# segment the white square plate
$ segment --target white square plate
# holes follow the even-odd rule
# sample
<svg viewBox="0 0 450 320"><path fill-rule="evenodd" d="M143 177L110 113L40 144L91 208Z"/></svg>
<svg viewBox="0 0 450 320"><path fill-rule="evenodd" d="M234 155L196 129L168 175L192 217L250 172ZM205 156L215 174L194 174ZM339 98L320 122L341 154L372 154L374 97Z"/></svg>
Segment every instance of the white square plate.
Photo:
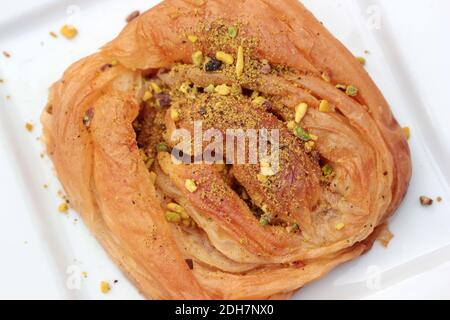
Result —
<svg viewBox="0 0 450 320"><path fill-rule="evenodd" d="M145 10L158 1L144 0L101 0L97 1L79 0L19 0L3 3L0 15L0 51L8 51L12 57L7 58L0 54L0 98L0 171L0 248L2 255L0 266L0 298L125 299L143 298L110 260L74 212L64 215L58 213L57 206L62 201L57 195L60 186L53 174L50 161L39 156L44 150L38 138L41 133L39 116L47 98L48 88L72 62L91 53L116 36L125 24L124 18L135 9ZM328 276L305 288L294 296L299 299L394 298L450 298L450 166L450 137L445 129L450 118L448 79L450 61L446 56L450 45L444 41L450 26L445 13L450 12L450 3L445 0L401 1L373 0L306 0L306 4L355 55L366 57L368 70L387 97L398 120L412 129L411 147L414 167L414 175L408 195L392 221L391 230L396 235L387 250L377 244L368 254L331 272ZM56 32L66 23L74 24L80 33L72 42L60 37L56 39L49 35L50 30ZM420 207L419 195L440 196L445 200L428 208ZM106 280L112 282L117 279L108 296L99 292L99 281ZM26 121L34 124L33 133L27 132L24 127Z"/></svg>

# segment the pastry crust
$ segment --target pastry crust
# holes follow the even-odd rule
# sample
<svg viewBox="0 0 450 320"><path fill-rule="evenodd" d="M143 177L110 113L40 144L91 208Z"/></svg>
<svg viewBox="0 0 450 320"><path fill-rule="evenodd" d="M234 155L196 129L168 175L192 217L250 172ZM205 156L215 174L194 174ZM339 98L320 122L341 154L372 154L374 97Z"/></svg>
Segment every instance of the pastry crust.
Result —
<svg viewBox="0 0 450 320"><path fill-rule="evenodd" d="M407 142L386 101L358 60L318 22L312 14L296 0L166 0L128 24L119 36L96 53L72 65L51 88L48 104L42 115L46 148L71 204L108 253L146 297L156 299L262 299L286 297L306 284L323 276L337 265L356 258L371 247L378 233L400 204L407 190L411 175L411 162ZM261 197L283 216L292 217L300 225L301 233L290 233L278 226L262 226L244 202L211 165L175 165L166 152L159 153L151 173L141 156L133 124L142 112L143 78L183 62L177 74L168 73L160 79L166 84L177 81L177 76L201 86L203 81L227 82L231 79L198 74L199 70L190 67L193 52L199 50L212 57L218 45L211 42L205 27L219 22L224 25L239 25L240 36L256 40L250 57L259 61L263 59L290 70L281 77L276 74L262 75L257 82L242 85L277 98L282 105L293 110L298 101L308 102L310 109L301 124L320 139L315 143L321 160L333 165L336 175L330 186L324 186L318 164L308 158L302 143L288 155L300 162L289 172L305 179L284 186L294 197L271 203L268 195L283 196L276 190L263 191L250 177L248 167L234 166L232 175L245 186L251 198ZM199 227L188 230L165 220L165 203L161 199L161 194L182 205ZM357 97L350 97L334 86L341 83L356 85L359 91ZM212 200L211 186L222 186L224 191L220 204ZM197 192L191 193L184 188L185 179L200 181ZM281 121L270 115L260 118L283 131ZM331 113L318 112L320 100L330 101ZM200 39L197 43L186 41L186 34L195 32ZM244 105L238 112L261 112ZM329 204L326 213L319 205L323 201ZM231 45L220 50L234 52L235 48ZM326 82L322 76L325 71L332 81ZM335 228L338 222L345 224L345 228ZM115 59L120 63L115 66L109 64ZM185 108L196 108L195 103Z"/></svg>

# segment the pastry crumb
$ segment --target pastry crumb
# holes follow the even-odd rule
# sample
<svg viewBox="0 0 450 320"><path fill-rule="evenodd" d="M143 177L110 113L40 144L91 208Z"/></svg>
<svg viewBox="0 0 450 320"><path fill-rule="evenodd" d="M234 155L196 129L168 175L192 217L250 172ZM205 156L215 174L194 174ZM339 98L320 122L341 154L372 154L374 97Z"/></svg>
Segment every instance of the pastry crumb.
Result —
<svg viewBox="0 0 450 320"><path fill-rule="evenodd" d="M382 230L378 236L377 239L383 247L387 248L394 237L394 235L389 229L387 225L385 226L384 226Z"/></svg>
<svg viewBox="0 0 450 320"><path fill-rule="evenodd" d="M420 198L420 202L422 206L431 206L433 204L433 200L430 198L426 196L421 196Z"/></svg>
<svg viewBox="0 0 450 320"><path fill-rule="evenodd" d="M5 51L1 52L3 53L4 57L9 58L11 57L11 54L9 52Z"/></svg>
<svg viewBox="0 0 450 320"><path fill-rule="evenodd" d="M51 31L50 30L49 35L54 38L58 38L58 36L55 32Z"/></svg>
<svg viewBox="0 0 450 320"><path fill-rule="evenodd" d="M443 201L443 198L439 196L440 197L437 197L436 201L440 203Z"/></svg>
<svg viewBox="0 0 450 320"><path fill-rule="evenodd" d="M140 15L140 11L137 10L132 12L126 17L126 22L129 23L139 16Z"/></svg>

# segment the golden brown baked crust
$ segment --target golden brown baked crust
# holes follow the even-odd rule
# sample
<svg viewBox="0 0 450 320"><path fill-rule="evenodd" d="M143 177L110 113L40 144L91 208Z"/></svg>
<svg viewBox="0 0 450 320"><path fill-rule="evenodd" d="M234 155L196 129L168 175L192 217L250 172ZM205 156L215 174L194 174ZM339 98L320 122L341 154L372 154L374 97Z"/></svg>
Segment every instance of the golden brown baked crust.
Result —
<svg viewBox="0 0 450 320"><path fill-rule="evenodd" d="M370 248L377 234L402 201L410 180L411 166L408 145L383 96L360 64L297 0L167 0L130 22L120 35L99 52L72 65L51 89L48 105L42 115L46 147L72 205L111 256L146 297L158 299L258 299L288 297L292 292L325 274L337 265L355 258ZM235 165L232 174L255 201L259 197L282 216L293 217L302 232L291 233L279 226L262 226L246 204L211 165L174 165L166 153L158 153L154 170L157 174L156 182L141 156L133 123L142 112L142 77L181 62L185 64L176 76L170 73L160 76L165 85L178 81L177 76L196 84L232 81L220 75L212 78L189 67L194 49L212 57L217 49L234 53L233 45L218 48L204 28L219 22L224 25L240 24L238 38L257 39L251 54L254 60L266 59L273 65L283 66L292 70L280 76L276 74L261 75L257 81L241 85L273 97L285 108L293 110L299 101L308 102L310 108L301 125L319 138L315 145L322 160L333 165L334 179L323 184L319 164L310 159L301 142L290 144L289 159L301 159L287 171L277 188L262 188L251 175L253 167ZM188 230L165 220L165 202L161 200L161 194L182 205L199 227ZM255 116L260 122L283 131L282 121L271 115ZM356 85L360 91L356 97L350 97L334 86L341 83ZM184 188L185 179L197 180L199 190L193 194ZM329 100L332 112L322 113L317 110L321 99ZM266 113L245 104L237 112L244 111L252 118L252 112ZM221 186L223 198L218 202L211 186ZM196 33L200 39L195 43L186 40L186 33ZM188 118L176 125L189 127L193 119ZM112 67L107 64L117 58L119 65ZM326 82L322 76L324 72L332 79ZM287 182L292 175L303 178ZM345 228L336 228L337 223L345 224Z"/></svg>

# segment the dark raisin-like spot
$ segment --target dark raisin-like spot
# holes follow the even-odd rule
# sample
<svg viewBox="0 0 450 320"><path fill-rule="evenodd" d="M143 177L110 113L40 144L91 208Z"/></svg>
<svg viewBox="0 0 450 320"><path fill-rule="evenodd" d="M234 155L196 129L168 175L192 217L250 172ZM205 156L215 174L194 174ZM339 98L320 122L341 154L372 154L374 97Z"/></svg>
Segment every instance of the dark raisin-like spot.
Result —
<svg viewBox="0 0 450 320"><path fill-rule="evenodd" d="M103 72L104 72L108 69L112 67L112 65L110 64L105 64L99 69Z"/></svg>
<svg viewBox="0 0 450 320"><path fill-rule="evenodd" d="M191 259L185 259L186 262L190 270L193 270L194 266L193 265L193 260Z"/></svg>
<svg viewBox="0 0 450 320"><path fill-rule="evenodd" d="M262 104L262 106L263 108L269 111L273 109L274 106L273 105L271 101L267 100Z"/></svg>
<svg viewBox="0 0 450 320"><path fill-rule="evenodd" d="M89 128L91 124L94 114L94 110L93 108L89 108L85 113L85 114L83 118L83 123L86 128Z"/></svg>
<svg viewBox="0 0 450 320"><path fill-rule="evenodd" d="M160 93L159 95L158 93L156 97L159 105L159 106L164 108L165 107L169 107L171 104L171 98L169 94L165 93Z"/></svg>
<svg viewBox="0 0 450 320"><path fill-rule="evenodd" d="M207 72L216 71L220 69L222 65L222 62L218 60L213 58L205 64L205 69Z"/></svg>

